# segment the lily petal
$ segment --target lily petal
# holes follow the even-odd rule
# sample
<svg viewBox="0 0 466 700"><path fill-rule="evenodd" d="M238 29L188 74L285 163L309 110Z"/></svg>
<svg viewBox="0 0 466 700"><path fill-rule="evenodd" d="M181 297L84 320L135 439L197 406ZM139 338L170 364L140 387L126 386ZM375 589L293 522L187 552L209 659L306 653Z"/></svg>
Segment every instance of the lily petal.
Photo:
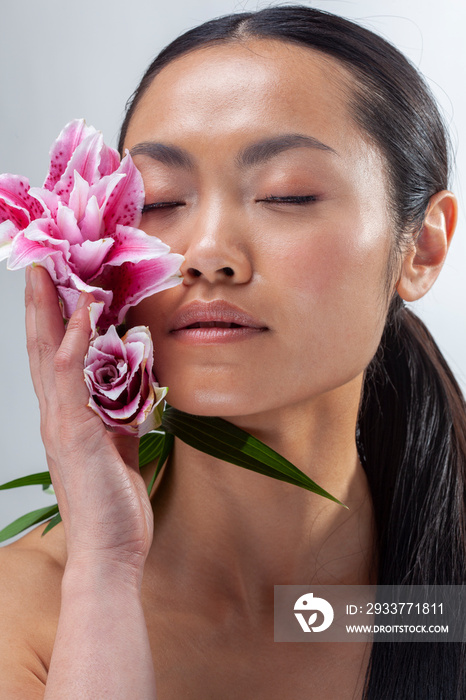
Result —
<svg viewBox="0 0 466 700"><path fill-rule="evenodd" d="M31 264L36 263L40 264L45 260L47 256L55 254L47 247L46 247L39 241L32 240L26 237L23 232L19 232L13 240L11 246L11 251L7 266L9 270L16 270L24 268ZM56 251L56 255L61 256L60 251Z"/></svg>
<svg viewBox="0 0 466 700"><path fill-rule="evenodd" d="M44 213L43 215L47 217L54 218L56 215L60 199L56 193L43 188L33 187L35 188L30 188L29 192L32 197L39 202L43 209Z"/></svg>
<svg viewBox="0 0 466 700"><path fill-rule="evenodd" d="M70 245L82 243L82 235L73 210L60 202L57 211L56 221L59 232L59 238L68 241Z"/></svg>
<svg viewBox="0 0 466 700"><path fill-rule="evenodd" d="M48 174L44 183L44 187L48 190L53 190L65 171L68 163L73 153L79 144L87 137L92 134L96 133L95 127L87 126L84 119L77 119L68 123L63 129L53 144L50 151L50 165Z"/></svg>
<svg viewBox="0 0 466 700"><path fill-rule="evenodd" d="M108 198L103 216L106 232L111 234L115 231L118 224L126 226L132 226L137 227L140 223L144 201L144 187L142 177L140 173L137 169L128 152L121 162L119 167L115 174L123 174L127 176L118 182Z"/></svg>
<svg viewBox="0 0 466 700"><path fill-rule="evenodd" d="M85 240L81 244L72 245L70 249L70 261L83 281L88 281L95 277L98 271L102 269L102 264L114 243L113 238L103 238L95 241Z"/></svg>
<svg viewBox="0 0 466 700"><path fill-rule="evenodd" d="M120 157L118 152L114 149L108 146L104 143L102 147L99 167L99 171L101 176L105 176L115 172L118 168L120 163Z"/></svg>
<svg viewBox="0 0 466 700"><path fill-rule="evenodd" d="M0 225L0 261L4 260L9 257L11 250L12 246L12 242L15 237L19 231L16 225L10 220L5 220Z"/></svg>
<svg viewBox="0 0 466 700"><path fill-rule="evenodd" d="M9 174L0 175L0 223L8 219L12 221L17 225L18 229L25 228L31 220L42 216L43 209L38 201L29 195L29 182L27 178L21 176Z"/></svg>
<svg viewBox="0 0 466 700"><path fill-rule="evenodd" d="M74 171L74 184L69 199L69 206L73 211L77 222L80 223L84 216L89 196L90 184L76 171Z"/></svg>
<svg viewBox="0 0 466 700"><path fill-rule="evenodd" d="M98 170L98 166L100 161L100 152L103 142L103 138L101 132L95 132L86 137L78 146L74 151L61 178L55 185L54 190L60 197L63 202L67 204L74 185L75 178L74 174L76 170L90 185L99 179L100 175Z"/></svg>
<svg viewBox="0 0 466 700"><path fill-rule="evenodd" d="M97 241L104 232L103 227L103 222L101 209L99 207L97 198L93 195L87 203L84 216L80 223L80 227L83 240Z"/></svg>

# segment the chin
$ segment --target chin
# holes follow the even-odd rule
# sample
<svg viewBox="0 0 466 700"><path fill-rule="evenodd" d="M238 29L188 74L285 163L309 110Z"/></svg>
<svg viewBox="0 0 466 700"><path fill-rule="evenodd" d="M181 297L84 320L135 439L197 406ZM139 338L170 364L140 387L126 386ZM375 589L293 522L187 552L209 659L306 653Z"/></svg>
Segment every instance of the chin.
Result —
<svg viewBox="0 0 466 700"><path fill-rule="evenodd" d="M256 412L255 402L251 400L251 396L239 395L235 393L227 392L222 392L218 390L210 390L203 387L192 391L169 389L167 396L167 400L170 405L179 410L193 415L219 417L229 418L228 417L245 415Z"/></svg>

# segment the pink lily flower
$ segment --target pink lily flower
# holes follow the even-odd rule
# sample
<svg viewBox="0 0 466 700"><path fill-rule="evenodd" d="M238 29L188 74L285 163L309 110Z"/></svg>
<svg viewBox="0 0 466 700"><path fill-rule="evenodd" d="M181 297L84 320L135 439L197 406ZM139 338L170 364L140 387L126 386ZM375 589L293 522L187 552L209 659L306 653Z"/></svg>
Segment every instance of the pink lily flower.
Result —
<svg viewBox="0 0 466 700"><path fill-rule="evenodd" d="M64 128L50 150L50 168L43 187L29 189L27 179L9 175L0 176L0 242L9 257L8 268L12 270L20 269L34 263L46 268L55 284L62 302L64 318L69 318L75 309L81 291L91 292L97 301L103 302L103 312L98 323L103 331L113 324L122 324L128 308L150 295L179 284L181 280L179 269L184 256L171 253L169 247L153 236L149 236L138 228L144 199L144 190L141 176L128 153L121 161L117 152L104 144L101 134L81 120L74 120Z"/></svg>

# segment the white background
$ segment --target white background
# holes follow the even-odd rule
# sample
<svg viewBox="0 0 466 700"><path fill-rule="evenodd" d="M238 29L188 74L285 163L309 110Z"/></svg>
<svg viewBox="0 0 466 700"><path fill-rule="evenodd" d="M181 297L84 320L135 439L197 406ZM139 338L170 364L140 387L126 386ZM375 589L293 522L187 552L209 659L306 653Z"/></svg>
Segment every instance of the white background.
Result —
<svg viewBox="0 0 466 700"><path fill-rule="evenodd" d="M0 44L0 171L27 175L32 185L41 186L48 167L48 149L64 125L73 118L85 117L88 123L103 131L106 142L115 146L125 104L148 64L160 49L180 33L210 18L232 12L250 11L278 3L224 0L172 0L168 3L161 0L72 0L25 0L18 2L2 3L2 36ZM465 126L466 122L466 54L465 50L466 4L461 0L434 2L427 0L330 0L303 3L357 20L392 41L422 70L440 103L451 130L457 157L456 175L453 188L459 196L460 210L459 226L440 280L424 299L412 305L428 325L464 389L466 385L466 278L465 205L461 186L466 170ZM3 262L0 269L1 319L0 368L0 482L47 469L39 432L39 414L28 371L23 323L23 272L7 272ZM54 503L52 497L42 493L39 486L0 493L0 528L24 512Z"/></svg>

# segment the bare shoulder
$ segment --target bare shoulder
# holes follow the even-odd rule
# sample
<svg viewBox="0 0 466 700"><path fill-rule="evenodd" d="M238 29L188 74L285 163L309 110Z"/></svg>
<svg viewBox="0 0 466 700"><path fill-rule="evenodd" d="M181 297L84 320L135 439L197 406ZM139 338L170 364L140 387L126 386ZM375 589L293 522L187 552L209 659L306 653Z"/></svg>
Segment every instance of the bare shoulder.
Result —
<svg viewBox="0 0 466 700"><path fill-rule="evenodd" d="M45 525L41 525L19 540L0 549L0 697L5 700L43 699L46 681L60 610L61 581L66 560L66 550L63 529L60 524L41 538Z"/></svg>

